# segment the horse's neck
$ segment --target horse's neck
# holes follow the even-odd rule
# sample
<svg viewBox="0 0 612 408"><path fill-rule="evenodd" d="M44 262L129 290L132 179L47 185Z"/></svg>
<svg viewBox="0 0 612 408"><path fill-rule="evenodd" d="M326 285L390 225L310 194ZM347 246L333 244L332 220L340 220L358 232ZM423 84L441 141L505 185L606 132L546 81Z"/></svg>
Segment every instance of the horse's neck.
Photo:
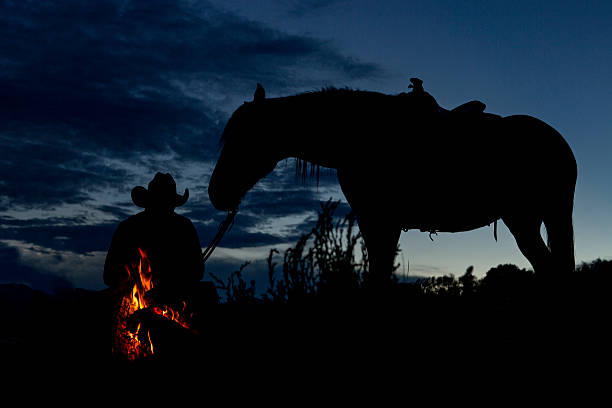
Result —
<svg viewBox="0 0 612 408"><path fill-rule="evenodd" d="M282 158L294 157L318 165L330 168L338 168L341 164L341 158L346 156L346 150L351 147L347 141L348 135L352 133L350 128L351 122L342 117L331 112L324 106L317 106L315 102L309 109L303 109L303 106L296 107L289 104L279 111L282 119L277 122L277 127L273 130Z"/></svg>

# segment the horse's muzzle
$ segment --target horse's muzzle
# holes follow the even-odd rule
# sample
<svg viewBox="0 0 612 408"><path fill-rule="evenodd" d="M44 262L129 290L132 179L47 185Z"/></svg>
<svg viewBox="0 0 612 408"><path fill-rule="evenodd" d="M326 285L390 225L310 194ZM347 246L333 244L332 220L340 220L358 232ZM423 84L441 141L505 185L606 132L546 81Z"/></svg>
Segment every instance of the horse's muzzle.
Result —
<svg viewBox="0 0 612 408"><path fill-rule="evenodd" d="M240 203L242 197L234 197L230 194L215 187L215 185L211 183L208 190L210 200L215 209L226 212L236 210Z"/></svg>

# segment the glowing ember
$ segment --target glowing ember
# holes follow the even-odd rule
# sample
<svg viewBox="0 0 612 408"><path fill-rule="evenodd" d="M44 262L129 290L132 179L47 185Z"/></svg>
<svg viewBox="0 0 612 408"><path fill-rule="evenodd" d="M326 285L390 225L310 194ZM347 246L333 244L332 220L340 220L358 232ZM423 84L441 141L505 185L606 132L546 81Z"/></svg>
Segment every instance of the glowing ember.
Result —
<svg viewBox="0 0 612 408"><path fill-rule="evenodd" d="M117 317L117 322L113 354L120 355L131 361L151 356L154 352L154 347L148 329L142 327L141 322L137 321L138 317L133 315L138 311L145 309L157 315L173 321L186 329L190 329L185 316L186 303L183 301L182 311L177 311L166 305L154 305L153 300L145 296L148 291L153 288L152 271L151 264L144 250L139 248L139 259L134 265L125 265L129 278L129 282L134 286L122 297Z"/></svg>

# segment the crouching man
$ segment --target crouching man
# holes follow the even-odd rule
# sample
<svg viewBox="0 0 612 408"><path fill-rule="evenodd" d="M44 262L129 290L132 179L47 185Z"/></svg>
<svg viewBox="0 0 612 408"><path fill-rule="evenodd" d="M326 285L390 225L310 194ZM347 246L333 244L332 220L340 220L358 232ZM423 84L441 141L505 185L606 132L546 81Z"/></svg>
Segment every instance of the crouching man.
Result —
<svg viewBox="0 0 612 408"><path fill-rule="evenodd" d="M197 288L204 272L200 242L195 227L189 219L174 212L175 208L181 206L187 201L189 194L188 188L183 195L177 194L175 181L170 174L157 173L146 189L140 186L134 188L131 193L134 204L145 210L128 218L120 223L114 234L106 257L103 278L106 285L121 292L130 285L130 276L125 267L138 262L141 249L145 253L150 262L155 302L171 304L189 297Z"/></svg>

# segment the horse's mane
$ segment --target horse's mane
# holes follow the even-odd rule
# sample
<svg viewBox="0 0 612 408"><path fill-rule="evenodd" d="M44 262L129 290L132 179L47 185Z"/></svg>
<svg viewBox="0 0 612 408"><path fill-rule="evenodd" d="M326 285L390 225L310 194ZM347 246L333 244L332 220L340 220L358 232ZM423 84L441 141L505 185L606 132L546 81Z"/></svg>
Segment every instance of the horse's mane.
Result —
<svg viewBox="0 0 612 408"><path fill-rule="evenodd" d="M307 179L313 180L312 179L316 178L316 183L318 188L320 180L320 165L308 161L300 158L296 158L296 162L295 177L296 181L306 184Z"/></svg>
<svg viewBox="0 0 612 408"><path fill-rule="evenodd" d="M262 104L275 103L290 103L300 109L304 109L307 105L311 105L313 100L316 99L318 104L332 103L337 104L337 98L332 101L330 97L335 96L341 98L350 98L357 94L374 94L377 92L366 91L345 87L338 88L332 86L329 86L314 90L305 91L292 95L274 98L268 98L260 102L246 101L234 111L229 120L227 125L231 126L232 119L238 117ZM228 141L228 134L233 133L227 128L222 134L219 141L219 145L222 146Z"/></svg>
<svg viewBox="0 0 612 408"><path fill-rule="evenodd" d="M316 185L319 186L320 180L320 165L308 161L300 158L296 158L295 179L303 184L309 179L311 180L316 179ZM323 98L330 96L330 95L345 96L351 95L362 91L346 87L339 88L331 86L324 87L319 90L306 91L292 96L293 97L308 96L315 97L319 96Z"/></svg>

